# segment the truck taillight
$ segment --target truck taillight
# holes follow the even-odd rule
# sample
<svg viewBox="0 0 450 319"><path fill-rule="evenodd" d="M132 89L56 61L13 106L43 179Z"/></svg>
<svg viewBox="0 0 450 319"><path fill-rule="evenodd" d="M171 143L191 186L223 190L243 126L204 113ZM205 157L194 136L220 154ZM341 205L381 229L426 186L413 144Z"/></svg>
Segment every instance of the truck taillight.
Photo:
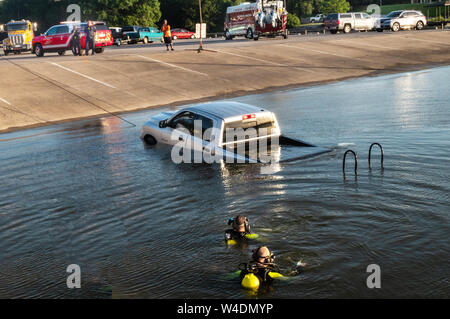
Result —
<svg viewBox="0 0 450 319"><path fill-rule="evenodd" d="M340 24L340 20L338 20L336 22L338 26Z"/></svg>
<svg viewBox="0 0 450 319"><path fill-rule="evenodd" d="M246 114L248 115L244 115L242 118L243 121L256 118L256 114Z"/></svg>

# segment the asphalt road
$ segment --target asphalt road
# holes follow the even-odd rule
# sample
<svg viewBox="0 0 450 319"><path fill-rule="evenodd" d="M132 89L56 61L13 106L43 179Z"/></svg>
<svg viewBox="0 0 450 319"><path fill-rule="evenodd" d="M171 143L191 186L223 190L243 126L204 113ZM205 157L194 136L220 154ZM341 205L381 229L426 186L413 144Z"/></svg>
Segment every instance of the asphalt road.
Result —
<svg viewBox="0 0 450 319"><path fill-rule="evenodd" d="M239 38L229 41L220 38L204 40L205 51L198 55L199 40L179 40L175 42L175 52L167 52L164 45L159 43L132 45L107 48L104 53L91 56L75 57L68 51L64 57L50 52L42 58L29 54L16 55L0 58L0 131L13 130L30 126L43 125L75 119L163 106L174 106L196 101L203 101L335 81L357 77L416 70L450 63L450 33L446 30L391 32L367 32L335 35L325 34L292 35L286 40L280 37L275 39L262 38L258 41Z"/></svg>

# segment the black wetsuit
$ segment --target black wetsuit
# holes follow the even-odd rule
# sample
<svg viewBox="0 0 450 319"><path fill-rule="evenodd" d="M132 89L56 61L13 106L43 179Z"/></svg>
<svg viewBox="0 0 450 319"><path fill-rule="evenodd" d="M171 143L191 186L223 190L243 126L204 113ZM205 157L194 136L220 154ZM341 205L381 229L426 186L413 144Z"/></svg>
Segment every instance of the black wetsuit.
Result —
<svg viewBox="0 0 450 319"><path fill-rule="evenodd" d="M228 229L230 230L225 231L225 239L228 240L234 239L235 240L239 240L246 239L246 235L250 233L246 232L237 232L237 231L233 229Z"/></svg>

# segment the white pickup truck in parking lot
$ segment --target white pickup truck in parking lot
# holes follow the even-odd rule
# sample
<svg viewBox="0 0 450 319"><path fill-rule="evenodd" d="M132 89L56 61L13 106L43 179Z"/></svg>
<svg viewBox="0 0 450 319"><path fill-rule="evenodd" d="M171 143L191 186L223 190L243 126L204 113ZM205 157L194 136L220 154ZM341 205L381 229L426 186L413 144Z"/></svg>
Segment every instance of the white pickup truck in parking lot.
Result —
<svg viewBox="0 0 450 319"><path fill-rule="evenodd" d="M328 15L325 20L325 29L329 31L333 34L336 34L339 30L345 33L349 33L353 30L360 31L369 31L374 29L375 23L375 19L366 13L361 12L357 12L353 13L352 12L348 13L333 13Z"/></svg>
<svg viewBox="0 0 450 319"><path fill-rule="evenodd" d="M296 139L288 138L282 135L277 119L274 113L252 105L234 102L217 102L201 104L183 109L175 112L163 112L153 117L143 125L140 138L149 146L167 145L172 146L172 160L177 163L186 162L185 158L180 158L188 153L194 153L194 156L186 156L193 162L210 163L224 161L228 163L254 163L283 162L307 158L332 151Z"/></svg>

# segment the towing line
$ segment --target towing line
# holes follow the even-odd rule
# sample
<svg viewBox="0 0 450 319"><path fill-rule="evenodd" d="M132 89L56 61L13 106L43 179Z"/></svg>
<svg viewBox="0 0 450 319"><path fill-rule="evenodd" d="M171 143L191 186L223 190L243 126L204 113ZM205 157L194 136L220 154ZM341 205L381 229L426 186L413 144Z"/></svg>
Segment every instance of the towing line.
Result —
<svg viewBox="0 0 450 319"><path fill-rule="evenodd" d="M29 69L1 56L0 57L1 58L15 66L51 84L72 95L75 96L89 104L97 108L114 117L116 117L125 122L129 124L133 127L136 127L137 125L127 120L120 116L109 111L103 107L92 102L80 95L67 89L61 85L56 81L51 80L39 74L34 72ZM17 111L16 112L27 115L33 118L33 116L23 112ZM39 119L41 121L45 123L51 123L50 121ZM101 101L110 106L115 106L102 100Z"/></svg>

